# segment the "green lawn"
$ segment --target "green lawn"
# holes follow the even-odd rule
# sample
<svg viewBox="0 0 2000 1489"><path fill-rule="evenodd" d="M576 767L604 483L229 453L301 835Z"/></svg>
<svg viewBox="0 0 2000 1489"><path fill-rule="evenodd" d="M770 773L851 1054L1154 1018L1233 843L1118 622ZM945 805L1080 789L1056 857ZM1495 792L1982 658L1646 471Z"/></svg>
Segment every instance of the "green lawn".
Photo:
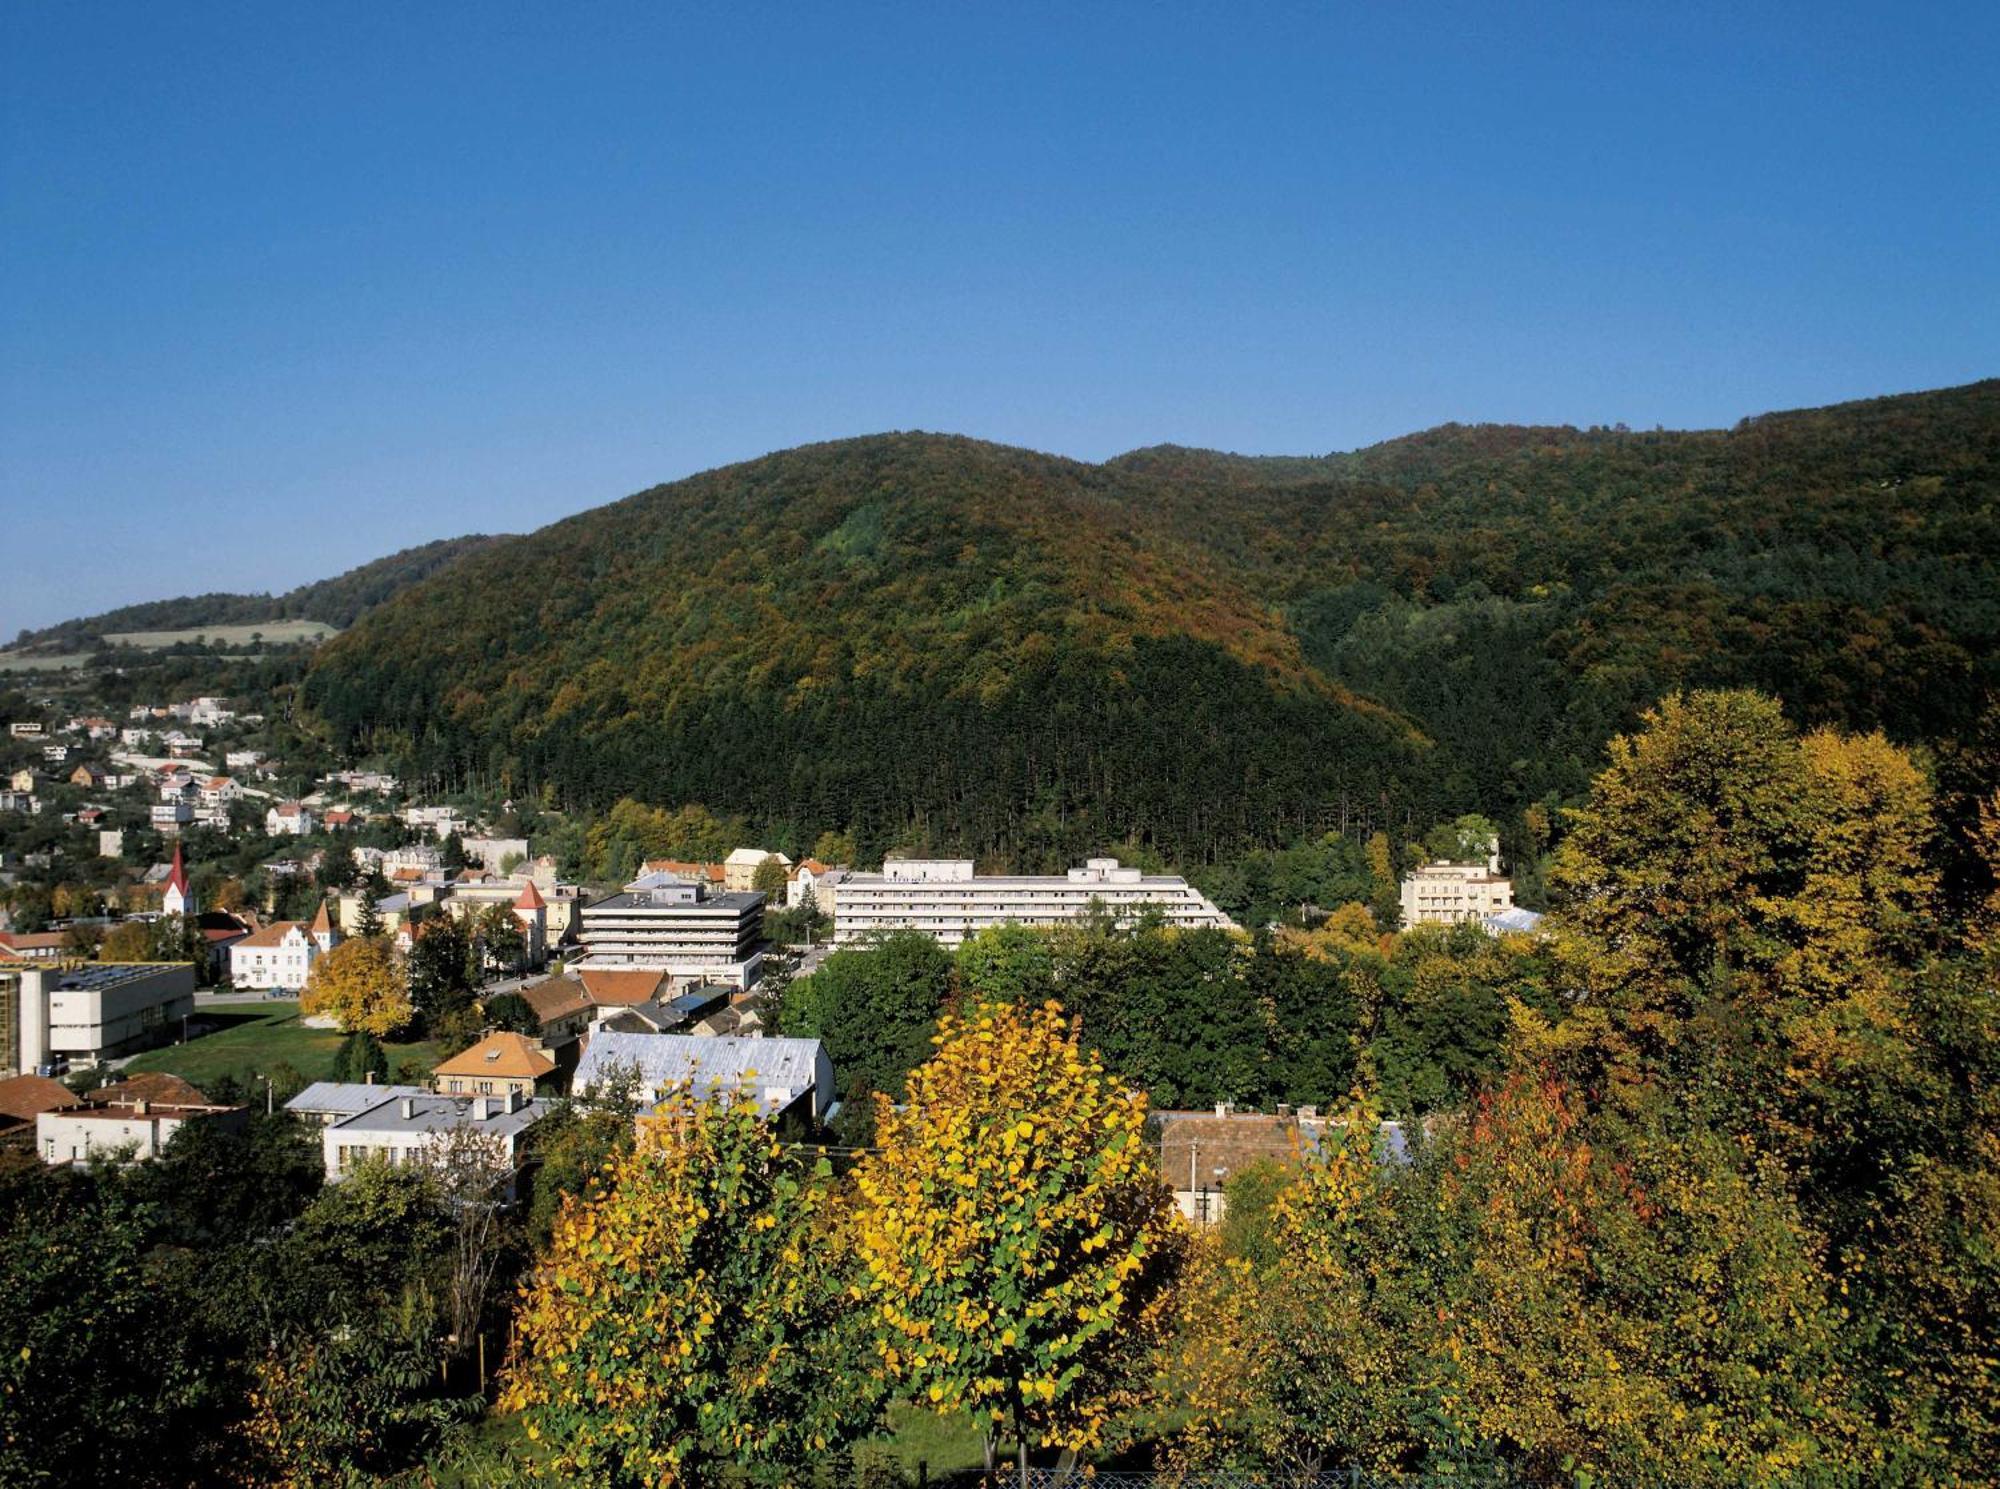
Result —
<svg viewBox="0 0 2000 1489"><path fill-rule="evenodd" d="M307 1080L327 1079L343 1036L334 1031L310 1028L299 1022L297 1002L252 1000L204 1007L195 1014L195 1020L223 1018L227 1026L183 1044L164 1047L135 1057L126 1068L131 1071L165 1071L181 1076L198 1086L226 1074L248 1084L250 1077L267 1073L280 1064L289 1064ZM427 1041L408 1043L384 1042L392 1077L406 1059L415 1059L427 1072L436 1062L435 1047Z"/></svg>

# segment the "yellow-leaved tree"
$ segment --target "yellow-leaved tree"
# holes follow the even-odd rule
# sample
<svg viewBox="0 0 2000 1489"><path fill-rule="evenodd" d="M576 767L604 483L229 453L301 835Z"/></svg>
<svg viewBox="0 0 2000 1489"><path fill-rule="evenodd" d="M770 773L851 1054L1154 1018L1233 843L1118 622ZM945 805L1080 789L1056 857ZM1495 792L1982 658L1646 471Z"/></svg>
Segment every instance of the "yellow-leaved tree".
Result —
<svg viewBox="0 0 2000 1489"><path fill-rule="evenodd" d="M404 1029L415 1015L400 959L386 939L359 937L343 942L314 962L299 1007L305 1016L331 1015L344 1033L365 1032L382 1039Z"/></svg>
<svg viewBox="0 0 2000 1489"><path fill-rule="evenodd" d="M633 1152L610 1165L604 1186L583 1200L566 1199L545 1257L523 1291L518 1350L500 1404L525 1415L531 1475L566 1484L668 1486L709 1484L724 1464L772 1471L809 1465L861 1435L875 1423L883 1388L868 1360L868 1320L849 1275L853 1254L825 1160L786 1151L751 1101L699 1101L684 1089L672 1094Z"/></svg>
<svg viewBox="0 0 2000 1489"><path fill-rule="evenodd" d="M940 1022L934 1057L910 1074L906 1107L877 1096L878 1150L857 1171L857 1230L882 1366L919 1404L941 1414L971 1414L986 1434L989 1469L999 1430L1012 1424L1024 1483L1030 1446L1090 1447L1141 1375L1162 1332L1186 1238L1145 1137L1146 1099L1106 1072L1056 1003L1037 1007L993 1003Z"/></svg>

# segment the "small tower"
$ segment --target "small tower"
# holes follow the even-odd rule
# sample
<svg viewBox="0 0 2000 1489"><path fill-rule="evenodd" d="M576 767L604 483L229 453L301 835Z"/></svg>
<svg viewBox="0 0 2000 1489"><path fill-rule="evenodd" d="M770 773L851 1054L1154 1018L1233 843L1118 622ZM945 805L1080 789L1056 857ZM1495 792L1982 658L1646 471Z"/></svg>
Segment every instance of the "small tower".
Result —
<svg viewBox="0 0 2000 1489"><path fill-rule="evenodd" d="M309 926L308 933L321 954L329 952L344 938L330 916L326 900L322 898L315 916Z"/></svg>
<svg viewBox="0 0 2000 1489"><path fill-rule="evenodd" d="M547 905L535 883L530 878L514 902L512 908L517 919L521 922L526 950L526 959L530 965L539 965L545 953L547 942Z"/></svg>
<svg viewBox="0 0 2000 1489"><path fill-rule="evenodd" d="M184 866L181 845L176 841L170 872L162 897L162 910L167 915L184 916L190 912L192 899Z"/></svg>

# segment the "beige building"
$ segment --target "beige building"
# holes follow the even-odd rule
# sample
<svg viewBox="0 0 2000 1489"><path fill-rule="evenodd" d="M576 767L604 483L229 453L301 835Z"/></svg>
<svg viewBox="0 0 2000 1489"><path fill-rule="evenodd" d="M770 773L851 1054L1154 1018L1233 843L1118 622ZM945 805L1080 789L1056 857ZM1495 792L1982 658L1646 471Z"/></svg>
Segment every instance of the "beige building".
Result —
<svg viewBox="0 0 2000 1489"><path fill-rule="evenodd" d="M449 1095L505 1095L534 1096L538 1084L554 1074L556 1062L540 1048L536 1041L517 1033L496 1031L464 1051L437 1065L432 1075L435 1093Z"/></svg>
<svg viewBox="0 0 2000 1489"><path fill-rule="evenodd" d="M759 848L739 847L728 855L723 864L724 889L735 892L750 892L756 888L755 880L758 871L767 860L775 860L788 878L794 862L784 855Z"/></svg>
<svg viewBox="0 0 2000 1489"><path fill-rule="evenodd" d="M850 874L839 882L835 912L835 942L850 942L874 933L908 929L924 931L949 950L986 927L1008 923L1051 926L1082 920L1097 906L1123 924L1132 922L1143 910L1156 910L1170 926L1234 928L1234 922L1180 876L1146 875L1109 857L1093 859L1061 876L978 876L972 860L889 860L880 874Z"/></svg>
<svg viewBox="0 0 2000 1489"><path fill-rule="evenodd" d="M195 969L191 963L92 963L66 967L11 964L0 968L0 1075L36 1072L65 1063L92 1064L162 1044L179 1033L182 1019L193 1011Z"/></svg>
<svg viewBox="0 0 2000 1489"><path fill-rule="evenodd" d="M1477 922L1514 908L1511 880L1501 874L1497 846L1485 863L1432 862L1415 869L1402 880L1400 891L1402 924L1406 928L1422 924L1455 924L1467 921Z"/></svg>

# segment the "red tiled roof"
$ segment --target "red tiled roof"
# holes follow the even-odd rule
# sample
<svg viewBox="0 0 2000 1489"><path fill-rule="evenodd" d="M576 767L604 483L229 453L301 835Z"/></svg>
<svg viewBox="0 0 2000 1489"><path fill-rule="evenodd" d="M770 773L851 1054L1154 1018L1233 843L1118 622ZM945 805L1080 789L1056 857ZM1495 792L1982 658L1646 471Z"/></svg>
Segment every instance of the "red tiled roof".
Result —
<svg viewBox="0 0 2000 1489"><path fill-rule="evenodd" d="M276 921L268 926L253 933L237 945L248 948L267 948L279 946L283 941L286 934L295 927L303 929L302 923L291 921Z"/></svg>
<svg viewBox="0 0 2000 1489"><path fill-rule="evenodd" d="M531 879L514 902L514 908L527 910L546 909L546 903Z"/></svg>
<svg viewBox="0 0 2000 1489"><path fill-rule="evenodd" d="M0 1119L30 1121L41 1112L72 1104L77 1100L73 1092L56 1081L32 1074L23 1074L0 1081Z"/></svg>
<svg viewBox="0 0 2000 1489"><path fill-rule="evenodd" d="M152 1103L201 1106L209 1104L206 1094L179 1076L164 1072L143 1072L88 1092L83 1100L95 1106L144 1100Z"/></svg>
<svg viewBox="0 0 2000 1489"><path fill-rule="evenodd" d="M571 976L557 976L521 989L519 994L528 1004L540 1022L545 1025L571 1014L591 1008L592 1000L585 988Z"/></svg>
<svg viewBox="0 0 2000 1489"><path fill-rule="evenodd" d="M503 1031L490 1034L459 1054L438 1064L434 1069L433 1076L492 1076L536 1080L555 1070L555 1061L541 1052L534 1041L521 1034Z"/></svg>

